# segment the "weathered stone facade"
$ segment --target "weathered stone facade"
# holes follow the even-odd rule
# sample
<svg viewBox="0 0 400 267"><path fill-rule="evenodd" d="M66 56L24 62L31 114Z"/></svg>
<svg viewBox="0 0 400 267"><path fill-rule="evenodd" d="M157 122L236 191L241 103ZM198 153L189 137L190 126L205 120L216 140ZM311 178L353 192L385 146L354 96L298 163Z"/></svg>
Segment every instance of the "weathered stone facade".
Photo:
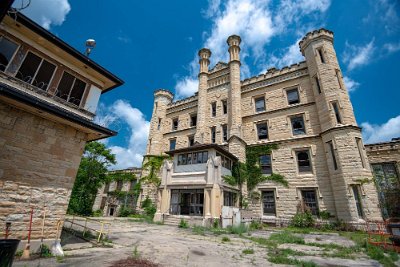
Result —
<svg viewBox="0 0 400 267"><path fill-rule="evenodd" d="M27 240L31 208L33 212L32 235L33 242L42 238L52 243L57 237L57 226L62 227L73 185L86 142L111 136L117 133L92 122L100 94L121 84L121 80L81 54L19 12L8 14L1 23L0 32L0 185L0 227L2 233L6 222L11 222L11 233L9 237ZM44 216L44 228L42 225Z"/></svg>
<svg viewBox="0 0 400 267"><path fill-rule="evenodd" d="M142 172L140 168L133 168L135 167L121 170L117 170L111 171L108 173L120 174L127 173L135 175L135 179L129 181L119 180L121 181L116 180L109 183L105 184L98 190L96 198L93 207L93 211L98 211L99 209L102 213L101 216L112 216L114 217L119 216L121 207L124 206L133 210L136 208L137 200L137 196L135 197L131 194L125 194L133 191L135 186L138 182L141 176ZM123 192L123 196L121 197L118 196L118 192Z"/></svg>
<svg viewBox="0 0 400 267"><path fill-rule="evenodd" d="M284 176L289 183L288 189L274 182L266 182L258 185L256 189L262 197L250 201L251 216L258 218L290 218L296 213L299 202L307 202L315 207L316 211L328 211L334 218L350 222L358 222L367 219L381 219L376 190L373 184L359 182L365 178L373 178L362 141L361 130L357 125L347 90L344 84L333 44L333 34L330 30L321 29L309 33L300 41L299 45L305 61L278 70L274 68L270 69L264 74L244 80L240 80L240 36L230 36L227 41L230 58L228 63L218 62L215 67L209 70L211 51L202 48L199 53L200 60L199 91L194 96L174 102L172 94L165 90L156 90L147 151L147 155L159 155L171 149L170 145L175 143L174 150L189 147L191 138L201 144L215 143L224 146L241 161L246 161L246 147L267 144L277 144L279 148L271 152L269 169ZM274 207L274 211L267 214L262 210L267 207ZM197 124L194 126L190 119L197 114Z"/></svg>

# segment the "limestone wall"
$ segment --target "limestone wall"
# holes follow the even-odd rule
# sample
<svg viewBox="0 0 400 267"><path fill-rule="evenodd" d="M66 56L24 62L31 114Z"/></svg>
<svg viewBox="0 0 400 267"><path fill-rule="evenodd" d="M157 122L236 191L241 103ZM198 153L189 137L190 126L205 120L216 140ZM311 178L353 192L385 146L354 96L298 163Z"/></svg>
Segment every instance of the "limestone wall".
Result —
<svg viewBox="0 0 400 267"><path fill-rule="evenodd" d="M37 239L41 237L41 228L43 211L46 210L46 214L44 238L55 238L57 220L64 220L70 195L84 148L86 140L86 135L70 127L44 119L0 102L0 227L3 231L5 221L12 222L12 237L26 239L28 232L30 206L34 208L32 239Z"/></svg>

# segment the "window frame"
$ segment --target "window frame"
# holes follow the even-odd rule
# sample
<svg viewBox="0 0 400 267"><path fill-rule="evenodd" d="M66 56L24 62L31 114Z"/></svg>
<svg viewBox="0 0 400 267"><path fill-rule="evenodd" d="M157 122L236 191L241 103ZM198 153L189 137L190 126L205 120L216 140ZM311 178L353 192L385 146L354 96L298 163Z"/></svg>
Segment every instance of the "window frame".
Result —
<svg viewBox="0 0 400 267"><path fill-rule="evenodd" d="M217 102L215 101L213 102L211 102L211 117L216 117L217 115Z"/></svg>
<svg viewBox="0 0 400 267"><path fill-rule="evenodd" d="M197 127L197 114L190 114L190 127ZM196 118L195 121L193 120L194 116ZM194 122L196 123L193 123Z"/></svg>
<svg viewBox="0 0 400 267"><path fill-rule="evenodd" d="M265 216L276 216L276 194L275 190L271 189L263 189L261 192L262 211L262 214ZM274 212L272 213L268 212L264 212L266 211L265 204L267 203L273 203L273 207L273 208L270 207L269 210L271 210L273 209ZM272 193L272 198L269 199L273 199L273 202L271 201L265 201L265 195L268 193ZM269 197L271 197L270 195Z"/></svg>
<svg viewBox="0 0 400 267"><path fill-rule="evenodd" d="M223 99L225 100L221 100L222 110L223 115L229 114L228 113L228 103L227 99Z"/></svg>
<svg viewBox="0 0 400 267"><path fill-rule="evenodd" d="M176 143L177 139L176 138L173 138L169 139L169 150L171 151L176 149ZM171 148L172 146L172 142L174 142L174 146L172 150Z"/></svg>
<svg viewBox="0 0 400 267"><path fill-rule="evenodd" d="M172 125L172 129L170 130L175 131L177 131L179 128L179 118L177 117L174 118L170 120L172 120L172 124L170 125ZM176 125L175 127L175 123L176 121Z"/></svg>
<svg viewBox="0 0 400 267"><path fill-rule="evenodd" d="M194 135L189 135L188 138L188 147L190 147L194 145L194 139L195 141ZM193 141L191 145L191 139Z"/></svg>
<svg viewBox="0 0 400 267"><path fill-rule="evenodd" d="M365 215L363 208L363 205L361 195L361 185L357 184L352 184L351 186L352 190L353 198L355 202L357 214L360 219L362 219L366 216Z"/></svg>
<svg viewBox="0 0 400 267"><path fill-rule="evenodd" d="M307 133L306 126L304 118L304 114L299 114L291 116L290 117L290 122L292 130L292 134L293 136L302 135L306 135ZM299 130L294 128L293 125L294 120L301 118L303 127L303 131L302 133L298 133L294 132Z"/></svg>
<svg viewBox="0 0 400 267"><path fill-rule="evenodd" d="M260 121L262 122L257 122L256 124L256 128L257 140L259 141L266 140L270 139L269 138L268 121ZM260 138L259 126L264 125L265 123L266 129L266 138Z"/></svg>
<svg viewBox="0 0 400 267"><path fill-rule="evenodd" d="M254 99L254 104L255 112L258 113L266 111L266 104L265 95L261 95L263 96L255 96ZM262 100L263 102L263 110L258 110L257 108L257 104L258 100Z"/></svg>
<svg viewBox="0 0 400 267"><path fill-rule="evenodd" d="M5 37L5 35L1 34L0 33L0 37L2 37L13 43L17 46L14 52L9 61L5 67L3 72L5 73L10 65L11 62L13 61L21 46L21 44L17 42L16 42L12 39Z"/></svg>
<svg viewBox="0 0 400 267"><path fill-rule="evenodd" d="M328 145L330 152L333 164L334 170L338 170L338 166L337 159L335 154L335 150L333 144L333 140L331 140L325 143Z"/></svg>
<svg viewBox="0 0 400 267"><path fill-rule="evenodd" d="M298 87L294 88L286 89L286 94L287 102L289 106L296 105L301 103L300 99L300 95L299 88ZM295 91L297 92L297 103L290 103L289 96L289 92L292 92Z"/></svg>
<svg viewBox="0 0 400 267"><path fill-rule="evenodd" d="M71 102L69 102L69 101L71 94L73 88L77 79L85 83L85 87L83 92L82 94L82 98L80 99L80 103L78 107L80 107L84 105L85 95L88 89L90 84L82 79L73 74L69 71L65 70L63 70L62 75L61 75L56 88L55 94L58 98L62 99L68 103L73 104L71 105L78 106ZM64 73L67 73L73 77L74 77L74 80L69 90L68 99L69 100L66 100L58 96L57 96L58 92L58 88L64 75Z"/></svg>
<svg viewBox="0 0 400 267"><path fill-rule="evenodd" d="M49 92L50 86L58 69L58 65L51 61L46 58L46 59L37 53L29 49L26 52L18 67L14 76L15 78L33 86L45 92ZM23 64L28 56L29 52L30 53L40 58L41 60L32 78L29 82L19 78L17 76ZM36 77L40 68L42 67L43 61L46 61L55 67L50 79L49 80L46 90L42 89L42 88L32 84ZM18 49L14 54L15 57L16 52L17 54ZM61 81L62 75L61 76L59 83ZM69 103L71 103L66 100L65 101ZM71 75L75 77L75 76L71 74ZM57 87L58 89L58 84ZM86 91L86 86L85 89Z"/></svg>
<svg viewBox="0 0 400 267"><path fill-rule="evenodd" d="M321 94L322 93L322 89L318 75L316 75L312 78L314 78L314 82L316 86L318 94Z"/></svg>
<svg viewBox="0 0 400 267"><path fill-rule="evenodd" d="M343 124L342 117L340 113L339 107L340 109L338 101L332 101L331 103L333 111L335 116L336 122L336 124Z"/></svg>
<svg viewBox="0 0 400 267"><path fill-rule="evenodd" d="M211 130L210 135L211 139L211 143L216 143L216 126L212 126L211 128L210 126L210 132Z"/></svg>
<svg viewBox="0 0 400 267"><path fill-rule="evenodd" d="M223 124L221 125L222 133L222 142L227 142L228 140L228 128L227 124Z"/></svg>
<svg viewBox="0 0 400 267"><path fill-rule="evenodd" d="M319 215L319 205L318 196L316 188L302 188L301 191L301 197L303 204L309 208L311 212L312 215L317 216ZM314 194L315 202L310 202L315 204L315 208L310 207L310 205L307 205L306 198L304 194L304 193L309 192L307 193L313 192Z"/></svg>
<svg viewBox="0 0 400 267"><path fill-rule="evenodd" d="M317 55L321 64L326 64L327 62L327 61L324 54L324 50L322 46L318 47L317 46L316 51Z"/></svg>
<svg viewBox="0 0 400 267"><path fill-rule="evenodd" d="M310 153L310 149L299 149L295 151L296 160L297 166L297 170L299 174L304 174L313 173L313 167ZM308 161L309 165L306 169L305 167L300 165L300 162L298 156L301 153L306 153L308 157ZM304 160L303 160L301 161L306 161Z"/></svg>
<svg viewBox="0 0 400 267"><path fill-rule="evenodd" d="M268 176L272 175L273 174L272 165L272 154L264 154L259 156L259 164L261 171L262 174ZM261 158L266 156L269 157L269 164L267 163L268 164L263 164ZM263 170L264 170L263 167L265 167L269 168L270 172L268 173L264 173Z"/></svg>

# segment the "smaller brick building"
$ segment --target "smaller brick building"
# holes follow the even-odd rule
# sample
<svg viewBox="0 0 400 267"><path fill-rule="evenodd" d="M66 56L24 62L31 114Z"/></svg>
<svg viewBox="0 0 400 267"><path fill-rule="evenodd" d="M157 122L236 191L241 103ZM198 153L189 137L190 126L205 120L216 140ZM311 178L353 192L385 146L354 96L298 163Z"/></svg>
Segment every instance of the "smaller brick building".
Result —
<svg viewBox="0 0 400 267"><path fill-rule="evenodd" d="M33 209L32 240L43 238L52 242L56 237L57 223L64 220L72 188L86 142L116 135L115 132L93 122L100 95L122 84L120 79L25 16L17 12L11 12L1 21L0 28L0 229L4 229L6 222L11 222L11 238L27 239L29 226L30 210ZM44 218L44 236L42 236L43 216Z"/></svg>
<svg viewBox="0 0 400 267"><path fill-rule="evenodd" d="M111 171L108 173L113 173L118 175L120 173L129 173L135 175L135 180L125 181L121 180L117 181L113 181L104 185L98 190L96 198L93 207L93 211L97 211L99 210L102 212L102 216L119 216L121 207L125 207L134 210L136 207L137 199L138 198L131 194L138 182L140 178L142 169L133 167L127 169ZM122 194L118 193L122 191Z"/></svg>
<svg viewBox="0 0 400 267"><path fill-rule="evenodd" d="M392 141L365 145L368 158L374 175L375 183L377 188L380 206L383 217L386 218L394 216L399 216L400 212L400 138L393 138Z"/></svg>

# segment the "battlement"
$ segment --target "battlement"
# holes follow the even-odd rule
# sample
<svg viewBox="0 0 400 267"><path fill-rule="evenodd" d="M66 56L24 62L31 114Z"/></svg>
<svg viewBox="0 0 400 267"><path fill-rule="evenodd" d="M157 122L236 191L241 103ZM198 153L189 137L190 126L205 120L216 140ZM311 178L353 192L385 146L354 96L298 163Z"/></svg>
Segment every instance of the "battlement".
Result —
<svg viewBox="0 0 400 267"><path fill-rule="evenodd" d="M154 91L154 97L159 96L163 96L172 100L174 98L174 94L170 91L165 89L158 89Z"/></svg>
<svg viewBox="0 0 400 267"><path fill-rule="evenodd" d="M308 32L302 39L299 43L299 47L302 54L304 57L304 52L306 48L310 43L312 41L315 39L320 38L324 38L332 42L333 42L333 37L334 33L332 31L322 28L321 29L312 31L313 32Z"/></svg>

